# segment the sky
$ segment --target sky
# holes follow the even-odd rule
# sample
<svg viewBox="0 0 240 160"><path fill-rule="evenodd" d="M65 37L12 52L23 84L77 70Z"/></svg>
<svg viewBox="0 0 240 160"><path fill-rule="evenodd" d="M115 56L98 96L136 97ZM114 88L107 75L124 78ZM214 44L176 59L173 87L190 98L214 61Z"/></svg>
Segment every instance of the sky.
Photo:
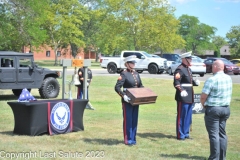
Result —
<svg viewBox="0 0 240 160"><path fill-rule="evenodd" d="M220 36L225 38L227 33L229 32L232 26L239 26L240 24L240 0L169 0L171 6L175 7L176 11L174 13L177 18L184 14L191 16L197 17L200 22L213 27L217 28L216 34L214 35L219 36Z"/></svg>

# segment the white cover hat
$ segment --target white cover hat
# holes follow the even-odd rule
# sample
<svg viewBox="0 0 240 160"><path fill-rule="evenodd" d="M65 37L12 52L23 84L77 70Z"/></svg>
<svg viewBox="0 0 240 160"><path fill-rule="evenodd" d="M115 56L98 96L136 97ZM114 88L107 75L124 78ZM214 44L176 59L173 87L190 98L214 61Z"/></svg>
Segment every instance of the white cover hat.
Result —
<svg viewBox="0 0 240 160"><path fill-rule="evenodd" d="M125 63L128 62L137 63L136 60L136 56L134 55L130 55L132 56L129 56L124 59Z"/></svg>
<svg viewBox="0 0 240 160"><path fill-rule="evenodd" d="M192 51L190 51L185 53L184 53L179 56L182 58L191 57L191 55Z"/></svg>

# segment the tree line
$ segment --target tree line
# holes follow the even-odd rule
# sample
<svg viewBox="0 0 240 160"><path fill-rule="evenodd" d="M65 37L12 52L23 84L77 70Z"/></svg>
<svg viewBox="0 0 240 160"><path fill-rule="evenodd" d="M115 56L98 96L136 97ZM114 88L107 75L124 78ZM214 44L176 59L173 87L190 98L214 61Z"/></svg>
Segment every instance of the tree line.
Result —
<svg viewBox="0 0 240 160"><path fill-rule="evenodd" d="M71 54L75 57L80 47L86 51L91 50L107 54L118 54L123 50L143 50L150 53L159 52L165 53L172 52L176 49L183 49L187 51L193 50L193 53L201 54L206 50L214 50L215 54L219 56L220 48L224 45L230 45L230 51L233 56L240 56L240 25L231 27L225 37L215 36L216 28L200 22L197 17L187 15L183 15L178 18L174 15L176 9L169 4L166 0L89 0L43 0L39 1L29 0L0 0L0 50L6 50L21 51L23 46L30 46L31 50L35 50L40 46L48 45L53 48L56 54L59 48L66 48L71 45Z"/></svg>

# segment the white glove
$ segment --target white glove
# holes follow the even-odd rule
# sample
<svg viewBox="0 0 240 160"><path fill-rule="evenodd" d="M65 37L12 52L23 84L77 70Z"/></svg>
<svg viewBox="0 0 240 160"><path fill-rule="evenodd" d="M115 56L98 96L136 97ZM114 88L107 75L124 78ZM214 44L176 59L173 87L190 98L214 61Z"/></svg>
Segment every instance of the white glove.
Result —
<svg viewBox="0 0 240 160"><path fill-rule="evenodd" d="M188 96L188 94L184 89L181 93L181 96L184 97Z"/></svg>
<svg viewBox="0 0 240 160"><path fill-rule="evenodd" d="M200 81L198 80L199 79L195 80L196 85L199 86L200 85Z"/></svg>
<svg viewBox="0 0 240 160"><path fill-rule="evenodd" d="M129 100L132 100L126 95L125 94L123 98L125 99L123 100L129 103Z"/></svg>

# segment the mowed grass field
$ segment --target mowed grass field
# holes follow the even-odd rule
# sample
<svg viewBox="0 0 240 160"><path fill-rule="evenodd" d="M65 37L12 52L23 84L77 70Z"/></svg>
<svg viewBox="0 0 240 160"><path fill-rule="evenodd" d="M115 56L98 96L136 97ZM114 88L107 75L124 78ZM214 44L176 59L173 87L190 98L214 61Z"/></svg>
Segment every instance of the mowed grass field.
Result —
<svg viewBox="0 0 240 160"><path fill-rule="evenodd" d="M122 111L120 98L114 90L118 75L114 76L93 76L93 81L90 87L90 101L96 110L85 110L83 119L85 129L82 131L65 134L51 136L47 135L35 136L29 136L13 134L14 124L14 119L12 111L6 102L11 101L16 101L18 98L13 96L10 90L5 91L1 90L0 103L0 159L10 159L9 155L16 155L21 153L25 153L25 159L50 159L54 160L65 159L95 159L118 160L202 160L208 159L209 153L209 144L208 135L204 123L204 114L193 114L193 119L192 130L190 134L193 140L180 141L176 140L176 103L174 99L175 90L172 84L172 80L164 80L158 79L142 78L144 86L153 90L158 96L156 103L144 105L140 105L137 138L137 145L132 147L127 146L123 143L122 120ZM233 84L233 93L231 105L231 115L227 123L226 131L228 136L227 160L240 160L240 84ZM32 93L37 100L41 100L37 89L33 89ZM201 93L203 83L198 87L194 87L195 93ZM61 99L62 95L60 92L58 99ZM28 153L35 153L36 157ZM73 94L76 91L73 86ZM62 81L60 78L60 85Z"/></svg>

